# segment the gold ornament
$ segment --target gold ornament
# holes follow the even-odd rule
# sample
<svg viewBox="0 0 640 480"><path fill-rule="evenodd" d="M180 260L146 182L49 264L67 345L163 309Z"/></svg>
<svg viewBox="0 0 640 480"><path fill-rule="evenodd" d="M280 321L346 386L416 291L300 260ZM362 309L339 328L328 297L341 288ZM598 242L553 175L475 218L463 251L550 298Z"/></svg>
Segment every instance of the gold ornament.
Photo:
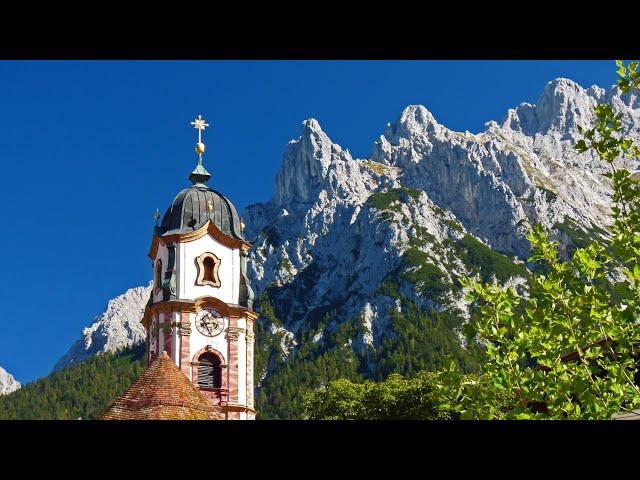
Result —
<svg viewBox="0 0 640 480"><path fill-rule="evenodd" d="M196 152L200 157L205 151L205 146L202 140L202 131L206 129L209 126L202 117L201 115L197 115L199 117L190 123L198 130L198 141L195 147Z"/></svg>

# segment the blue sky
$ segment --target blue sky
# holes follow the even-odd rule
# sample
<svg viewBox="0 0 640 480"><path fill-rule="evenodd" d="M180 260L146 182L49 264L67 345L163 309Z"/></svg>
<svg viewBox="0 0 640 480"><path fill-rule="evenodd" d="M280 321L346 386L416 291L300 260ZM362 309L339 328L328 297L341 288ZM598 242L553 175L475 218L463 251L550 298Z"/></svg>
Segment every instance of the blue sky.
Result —
<svg viewBox="0 0 640 480"><path fill-rule="evenodd" d="M583 85L608 87L616 81L612 61L0 61L0 198L2 225L0 249L3 253L0 298L3 311L0 320L0 364L23 383L45 375L109 300L131 287L147 283L151 277L150 261L146 256L150 242L155 208L163 212L179 190L190 184L186 178L195 165L195 131L188 123L199 113L212 125L205 133L205 165L213 175L209 184L232 199L240 211L249 204L270 199L286 142L299 136L301 121L314 116L331 138L358 157L368 156L373 142L408 104L424 104L440 122L453 130L479 132L488 120L502 120L507 109L525 101L535 103L547 81L563 75Z"/></svg>

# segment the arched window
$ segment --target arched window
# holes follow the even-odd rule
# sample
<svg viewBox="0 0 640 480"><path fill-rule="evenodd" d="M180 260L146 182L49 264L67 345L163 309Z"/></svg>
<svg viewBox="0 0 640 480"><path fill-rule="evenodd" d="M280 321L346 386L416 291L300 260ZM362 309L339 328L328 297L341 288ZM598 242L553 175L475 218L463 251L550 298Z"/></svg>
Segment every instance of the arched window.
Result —
<svg viewBox="0 0 640 480"><path fill-rule="evenodd" d="M208 389L217 388L221 388L222 380L221 363L219 357L212 353L204 352L198 359L198 387Z"/></svg>
<svg viewBox="0 0 640 480"><path fill-rule="evenodd" d="M220 281L218 272L220 265L220 260L214 253L206 252L195 258L195 260L198 270L197 277L195 283L197 285L207 285L215 287L220 287Z"/></svg>
<svg viewBox="0 0 640 480"><path fill-rule="evenodd" d="M162 281L161 277L162 273L162 262L159 258L156 263L155 269L154 282L154 290L157 292L161 290L162 286Z"/></svg>
<svg viewBox="0 0 640 480"><path fill-rule="evenodd" d="M203 272L203 281L215 283L214 271L216 264L215 260L210 256L208 256L203 259L204 274Z"/></svg>

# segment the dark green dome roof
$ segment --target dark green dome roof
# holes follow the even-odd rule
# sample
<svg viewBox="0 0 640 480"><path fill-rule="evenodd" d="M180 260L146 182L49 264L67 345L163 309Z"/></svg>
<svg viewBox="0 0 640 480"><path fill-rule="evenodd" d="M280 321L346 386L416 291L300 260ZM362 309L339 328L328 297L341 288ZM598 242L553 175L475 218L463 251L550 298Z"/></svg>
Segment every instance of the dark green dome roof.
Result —
<svg viewBox="0 0 640 480"><path fill-rule="evenodd" d="M254 295L246 274L247 247L248 243L244 241L242 231L243 227L236 209L229 199L220 193L213 190L206 184L211 176L202 163L202 155L205 146L199 142L195 148L198 155L198 164L188 177L193 185L179 192L163 216L161 225L154 227L154 243L157 236L187 233L200 229L210 220L225 235L243 241L240 257L239 305L251 309L253 302ZM176 245L172 242L168 242L166 246L168 250L168 260L162 286L162 301L175 300L177 283L175 263L176 259ZM192 123L199 129L199 135L206 125L199 115L198 120ZM153 301L154 296L150 296L149 302Z"/></svg>
<svg viewBox="0 0 640 480"><path fill-rule="evenodd" d="M195 183L194 185L179 192L164 215L161 224L158 228L158 235L190 232L196 230L205 224L209 219L226 235L239 239L243 239L242 234L241 221L236 209L229 199L220 193L213 190L203 183ZM207 208L210 203L211 209Z"/></svg>

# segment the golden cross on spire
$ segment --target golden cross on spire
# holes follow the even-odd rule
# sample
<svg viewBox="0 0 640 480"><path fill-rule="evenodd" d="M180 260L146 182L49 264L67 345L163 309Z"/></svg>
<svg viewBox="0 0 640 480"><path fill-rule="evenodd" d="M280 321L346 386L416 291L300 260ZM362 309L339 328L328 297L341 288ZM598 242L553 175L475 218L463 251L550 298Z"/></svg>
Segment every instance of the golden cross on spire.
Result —
<svg viewBox="0 0 640 480"><path fill-rule="evenodd" d="M198 130L198 142L195 147L196 153L201 156L205 152L205 147L202 141L202 131L209 127L209 124L205 123L205 119L203 119L201 115L197 115L199 117L190 123Z"/></svg>

